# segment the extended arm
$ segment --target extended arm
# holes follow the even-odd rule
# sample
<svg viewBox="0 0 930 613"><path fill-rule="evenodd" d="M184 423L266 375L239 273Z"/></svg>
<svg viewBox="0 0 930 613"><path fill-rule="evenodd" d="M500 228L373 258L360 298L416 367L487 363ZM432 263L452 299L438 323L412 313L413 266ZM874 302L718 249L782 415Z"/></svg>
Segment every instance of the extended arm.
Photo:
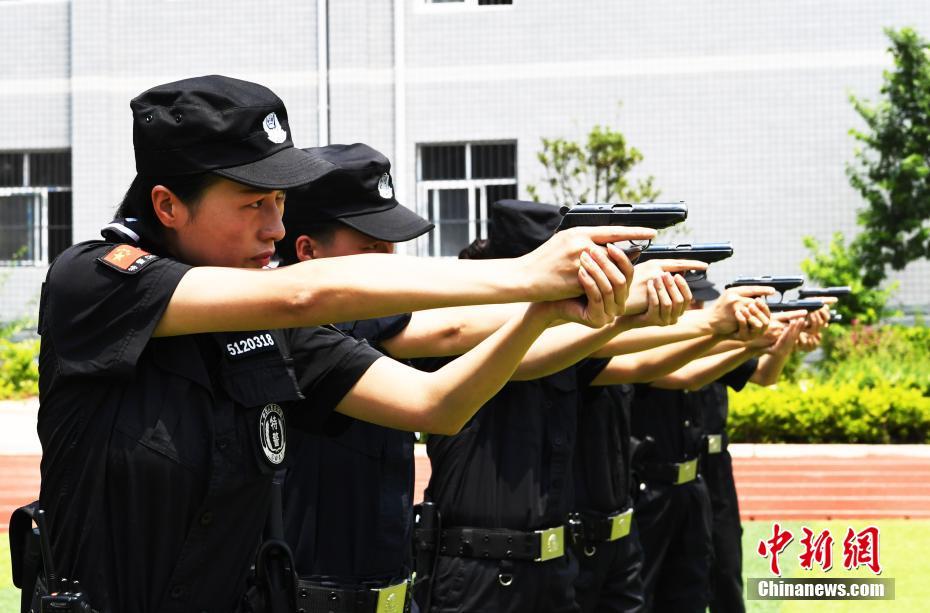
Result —
<svg viewBox="0 0 930 613"><path fill-rule="evenodd" d="M624 319L627 323L617 327L612 334L602 333L592 336L580 325L564 324L559 332L547 332L528 354L523 366L518 372L519 378L533 378L561 370L589 354L579 354L574 361L568 361L576 352L565 344L570 343L577 348L599 349L617 334L635 327L666 325L671 322L660 311L672 314L671 321L676 321L691 298L683 277L671 275L668 271L703 263L675 261L657 262L653 266L636 268L629 294L629 302L644 302L647 306L646 312ZM384 349L394 358L438 357L462 354L475 346L523 308L519 305L483 305L434 309L414 313L408 326L399 334L383 342ZM654 279L661 279L666 290L659 298L661 304L653 302L649 287ZM679 300L685 293L688 299L683 303ZM551 352L564 350L562 357ZM652 306L656 307L655 314L648 311ZM551 358L550 364L545 363L548 354ZM661 341L652 346L665 343Z"/></svg>
<svg viewBox="0 0 930 613"><path fill-rule="evenodd" d="M543 377L564 369L587 357L611 338L636 326L664 326L674 322L684 311L692 299L691 293L682 276L665 273L644 283L649 304L644 314L618 317L613 323L598 330L590 330L576 324L566 324L546 331L534 344L521 363L513 378L518 381Z"/></svg>
<svg viewBox="0 0 930 613"><path fill-rule="evenodd" d="M768 386L776 383L796 344L799 336L805 324L804 319L795 319L782 330L778 339L765 355L761 356L757 367L750 380L757 385Z"/></svg>
<svg viewBox="0 0 930 613"><path fill-rule="evenodd" d="M480 305L432 309L413 312L409 323L400 333L382 342L382 346L389 355L398 359L425 357L439 357L460 355L470 350L492 334L513 317L525 311L527 304L523 303Z"/></svg>
<svg viewBox="0 0 930 613"><path fill-rule="evenodd" d="M632 329L625 333L612 339L591 355L595 357L610 357L639 352L669 344L693 339L714 333L706 315L699 311L690 311L683 314L676 324L663 327L654 326Z"/></svg>
<svg viewBox="0 0 930 613"><path fill-rule="evenodd" d="M585 291L587 302L584 306L575 299L538 303L528 306L523 315L513 319L472 350L433 373L422 372L390 359L380 359L374 363L337 406L336 410L356 418L392 428L450 434L457 432L478 408L503 386L511 376L530 345L554 320L607 322L615 319L607 311L612 310L608 297L623 289L632 274L632 265L622 266L622 279L610 279L590 258L582 257L579 281Z"/></svg>
<svg viewBox="0 0 930 613"><path fill-rule="evenodd" d="M476 411L509 380L526 350L552 320L552 308L548 302L529 306L524 313L508 322L477 347L434 372L422 372L388 358L378 359L368 370L336 407L337 411L358 419L397 429L445 434L455 434Z"/></svg>
<svg viewBox="0 0 930 613"><path fill-rule="evenodd" d="M754 297L771 294L773 289L765 287L748 286L726 290L711 308L685 312L675 325L662 328L645 328L628 332L612 340L595 353L595 357L607 357L637 352L667 344L696 338L712 334L722 336L733 334L745 335L763 323L768 321L765 313L761 312L761 305L753 301Z"/></svg>
<svg viewBox="0 0 930 613"><path fill-rule="evenodd" d="M610 359L609 363L593 381L591 385L612 385L626 383L649 382L673 372L706 353L712 347L722 339L717 336L705 336L660 347L632 354L619 356Z"/></svg>
<svg viewBox="0 0 930 613"><path fill-rule="evenodd" d="M721 354L701 358L690 363L679 370L650 382L653 386L666 389L681 389L696 390L716 380L742 363L762 353L759 349L749 348L744 347Z"/></svg>
<svg viewBox="0 0 930 613"><path fill-rule="evenodd" d="M632 228L578 228L560 233L526 256L507 260L453 261L375 254L313 260L270 271L207 267L191 268L180 281L155 331L155 337L207 332L294 327L383 316L407 311L457 305L552 300L579 295L582 291L583 255L598 265L609 279L622 278L618 265L630 266L622 251L610 244L605 251L597 242L621 240L620 234L652 236L655 231ZM629 287L617 287L617 292L603 294L612 307L607 313L622 312Z"/></svg>

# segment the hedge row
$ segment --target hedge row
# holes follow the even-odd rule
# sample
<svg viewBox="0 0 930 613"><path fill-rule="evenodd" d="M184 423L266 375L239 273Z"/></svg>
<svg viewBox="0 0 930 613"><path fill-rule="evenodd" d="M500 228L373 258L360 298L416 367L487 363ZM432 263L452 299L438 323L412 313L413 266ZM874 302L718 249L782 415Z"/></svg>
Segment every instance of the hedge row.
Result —
<svg viewBox="0 0 930 613"><path fill-rule="evenodd" d="M0 338L0 399L20 398L38 395L38 371L37 360L39 349L39 340L26 340L13 342L5 338Z"/></svg>
<svg viewBox="0 0 930 613"><path fill-rule="evenodd" d="M829 384L802 381L798 383L788 383L769 388L748 387L738 393L730 393L729 433L731 442L762 443L930 443L930 399L918 389L881 383L862 388L857 383Z"/></svg>

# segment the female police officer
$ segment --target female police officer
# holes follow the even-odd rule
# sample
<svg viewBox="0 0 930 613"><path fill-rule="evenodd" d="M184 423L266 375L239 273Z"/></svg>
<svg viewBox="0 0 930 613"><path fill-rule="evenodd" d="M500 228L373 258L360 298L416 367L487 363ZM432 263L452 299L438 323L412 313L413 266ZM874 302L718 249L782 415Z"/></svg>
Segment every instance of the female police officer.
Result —
<svg viewBox="0 0 930 613"><path fill-rule="evenodd" d="M497 388L475 365L509 353L513 362L555 315L605 322L625 300L624 276L592 240L624 239L630 231L588 230L558 240L517 265L468 266L373 256L296 265L280 271L232 270L264 267L273 253L273 241L281 236L282 190L326 174L328 165L293 147L285 107L270 90L255 84L215 75L176 82L150 89L132 101L137 176L121 208L123 220L109 228L124 242L88 241L67 250L51 265L40 302L40 406L38 429L43 446L41 504L47 512L52 556L61 575L80 582L98 611L229 611L241 607L249 566L266 513L271 476L287 454L283 406L321 413L334 409L391 426L454 428L464 415L443 416L455 386L419 389L421 379L367 347L328 329L315 330L309 353L313 363L298 390L285 337L264 327L306 326L351 317L367 317L418 308L492 301L560 299L585 289L590 303L530 308L454 374L475 379L453 400L472 411ZM407 384L421 391L401 403L388 391Z"/></svg>

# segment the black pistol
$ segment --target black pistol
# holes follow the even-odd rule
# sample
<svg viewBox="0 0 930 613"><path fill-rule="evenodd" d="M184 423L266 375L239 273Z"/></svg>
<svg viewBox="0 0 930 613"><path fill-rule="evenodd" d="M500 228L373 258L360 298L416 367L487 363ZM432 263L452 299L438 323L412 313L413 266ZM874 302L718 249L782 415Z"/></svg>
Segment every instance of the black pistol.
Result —
<svg viewBox="0 0 930 613"><path fill-rule="evenodd" d="M835 286L837 287L821 288L801 288L798 295L800 299L826 297L842 298L851 295L852 291L849 286Z"/></svg>
<svg viewBox="0 0 930 613"><path fill-rule="evenodd" d="M616 204L600 203L580 203L573 207L563 206L560 211L563 216L556 232L574 227L613 226L644 227L658 230L673 226L686 220L688 212L687 205L683 202L677 203L620 203Z"/></svg>
<svg viewBox="0 0 930 613"><path fill-rule="evenodd" d="M807 300L784 301L775 303L768 303L768 307L771 312L783 312L799 310L804 310L809 313L818 310L824 306L824 302L820 300L807 299Z"/></svg>
<svg viewBox="0 0 930 613"><path fill-rule="evenodd" d="M696 260L709 264L723 260L732 256L734 252L731 243L703 243L705 244L651 245L642 251L634 262L640 263L652 260L683 259ZM695 271L695 280L706 278L706 271Z"/></svg>
<svg viewBox="0 0 930 613"><path fill-rule="evenodd" d="M683 202L677 203L620 203L616 204L600 203L579 203L573 207L564 206L559 210L563 217L555 232L574 227L614 226L643 227L659 230L673 226L686 220L688 212L687 205ZM634 264L641 252L651 244L651 240L642 242L630 240L623 249L625 254Z"/></svg>
<svg viewBox="0 0 930 613"><path fill-rule="evenodd" d="M729 289L733 287L758 286L770 287L776 290L782 300L785 292L799 287L805 283L804 277L798 276L768 276L748 277L739 277L734 281L725 285L725 289Z"/></svg>
<svg viewBox="0 0 930 613"><path fill-rule="evenodd" d="M642 251L638 261L643 262L651 260L674 259L688 259L701 261L709 264L723 260L732 256L734 252L731 243L703 243L705 244L652 245Z"/></svg>

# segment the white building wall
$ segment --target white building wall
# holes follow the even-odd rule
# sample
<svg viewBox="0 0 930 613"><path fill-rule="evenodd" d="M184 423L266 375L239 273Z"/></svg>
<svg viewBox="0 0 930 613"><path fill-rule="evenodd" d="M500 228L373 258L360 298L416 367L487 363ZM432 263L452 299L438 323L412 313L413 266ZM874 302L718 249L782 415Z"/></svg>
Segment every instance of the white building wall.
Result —
<svg viewBox="0 0 930 613"><path fill-rule="evenodd" d="M736 256L714 267L711 277L721 282L737 274L793 274L807 253L799 238L807 233L826 241L834 231L854 232L856 208L863 203L849 186L844 170L855 145L847 130L861 124L848 102L848 93L874 98L881 82L881 70L890 66L883 27L909 25L930 36L930 13L923 2L737 2L531 2L516 0L513 7L441 10L412 3L407 15L408 105L408 156L414 156L414 143L492 139L518 140L518 180L524 197L526 184L541 181L542 169L535 157L542 136L581 139L595 123L620 128L646 157L638 172L655 176L664 201L686 200L691 208L686 241L733 240ZM930 265L923 263L909 267L897 298L904 303L928 304ZM410 168L403 179L413 181Z"/></svg>
<svg viewBox="0 0 930 613"><path fill-rule="evenodd" d="M70 4L65 1L45 1L41 2L0 2L0 151L28 149L64 149L70 146L70 93L69 78Z"/></svg>
<svg viewBox="0 0 930 613"><path fill-rule="evenodd" d="M393 15L392 1L369 2L330 0L330 109L331 143L365 142L393 159L394 144Z"/></svg>
<svg viewBox="0 0 930 613"><path fill-rule="evenodd" d="M132 145L132 122L129 106L130 98L155 85L191 76L219 74L261 82L274 90L287 104L295 143L316 144L316 12L315 3L272 0L259 3L240 0L203 0L192 2L174 0L102 2L98 0L73 0L73 133L75 241L97 236L99 227L108 220L135 174Z"/></svg>
<svg viewBox="0 0 930 613"><path fill-rule="evenodd" d="M541 137L582 138L595 123L620 128L646 157L638 172L655 175L663 200L686 200L692 208L687 241L733 240L737 256L715 267L712 279L747 273L795 274L805 253L799 236L810 233L825 241L834 230L852 232L860 198L850 188L844 171L855 145L847 130L860 124L848 101L848 93L874 98L889 62L883 28L909 25L930 37L930 14L922 0L781 2L719 0L712 2L515 0L511 7L427 6L419 0L329 0L330 142L365 141L396 159L394 93L405 101L404 167L395 168L395 179L414 207L417 143L516 139L519 192L542 176L535 156ZM114 209L133 175L129 99L149 86L188 76L219 73L266 83L286 101L297 146L317 145L317 2L218 0L7 0L0 3L0 151L72 147L74 165L74 240L93 238ZM930 264L920 263L907 270L899 299L910 304L930 303ZM405 82L395 84L394 2L403 2ZM12 271L12 277L30 276L25 294L34 294L42 272ZM11 306L0 288L0 312Z"/></svg>

